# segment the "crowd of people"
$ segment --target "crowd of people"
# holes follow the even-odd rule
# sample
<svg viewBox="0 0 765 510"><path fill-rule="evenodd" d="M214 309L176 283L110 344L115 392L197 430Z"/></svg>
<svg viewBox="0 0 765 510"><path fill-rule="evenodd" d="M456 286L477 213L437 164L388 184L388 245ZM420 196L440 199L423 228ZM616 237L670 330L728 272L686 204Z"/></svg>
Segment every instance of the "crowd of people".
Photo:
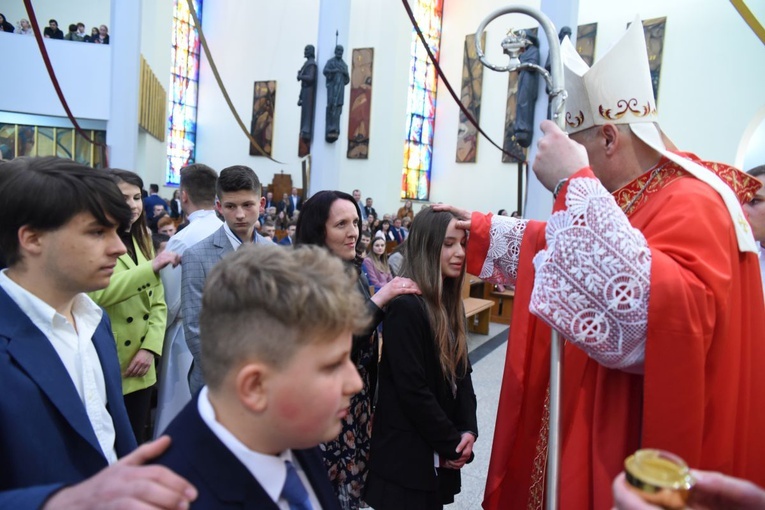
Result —
<svg viewBox="0 0 765 510"><path fill-rule="evenodd" d="M98 44L109 44L110 37L107 25L101 25L98 27L93 27L88 34L85 24L81 22L68 24L68 31L64 33L55 19L50 19L47 26L43 28L43 37L46 38ZM0 13L0 32L13 33L23 35L35 35L29 20L21 18L15 26L6 19L5 15Z"/></svg>
<svg viewBox="0 0 765 510"><path fill-rule="evenodd" d="M635 473L623 473L625 457L644 447L673 451L694 468L695 486L683 503L690 508L765 508L765 375L758 363L765 357L762 262L765 222L761 167L748 174L678 151L653 121L653 96L641 25L634 22L593 85L586 80L588 70L563 40L564 63L571 69L569 103L581 117L565 131L545 120L533 170L556 202L549 222L468 211L442 203L414 212L409 201L393 216L379 218L370 197L362 204L360 191L321 190L304 200L295 188L276 205L252 168L238 164L218 171L199 163L181 169L179 192L166 202L133 171L97 170L58 158L19 158L0 165L0 378L0 509L27 508L241 508L436 510L453 501L479 435L462 295L465 272L515 289L515 303L483 508L490 510L542 507L552 396L548 378L552 327L564 336L559 497L563 508L658 509L639 495L638 485L656 491L661 480L635 481ZM625 88L648 106L613 119L595 116L595 106L626 94ZM274 246L277 226L286 231L287 246ZM153 429L150 410L154 390L158 397Z"/></svg>

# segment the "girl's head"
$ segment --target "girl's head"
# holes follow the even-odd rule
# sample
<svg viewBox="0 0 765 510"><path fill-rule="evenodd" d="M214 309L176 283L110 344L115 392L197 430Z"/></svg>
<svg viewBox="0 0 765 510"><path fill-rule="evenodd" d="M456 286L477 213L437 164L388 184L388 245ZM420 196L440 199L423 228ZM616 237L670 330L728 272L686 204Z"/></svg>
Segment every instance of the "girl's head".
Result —
<svg viewBox="0 0 765 510"><path fill-rule="evenodd" d="M385 254L386 248L386 241L381 238L376 238L367 248L369 252L377 256L378 258Z"/></svg>
<svg viewBox="0 0 765 510"><path fill-rule="evenodd" d="M24 30L29 30L31 27L31 25L27 19L21 19L19 23L20 27Z"/></svg>
<svg viewBox="0 0 765 510"><path fill-rule="evenodd" d="M383 232L387 232L389 230L390 226L390 220L385 219L381 222L380 227L380 228Z"/></svg>
<svg viewBox="0 0 765 510"><path fill-rule="evenodd" d="M0 14L0 24L4 24L6 21L6 20L5 16L1 13Z"/></svg>
<svg viewBox="0 0 765 510"><path fill-rule="evenodd" d="M323 190L313 195L303 206L297 222L295 245L308 244L321 246L326 248L335 255L344 260L351 261L355 258L355 246L361 232L360 217L360 211L356 202L351 195L340 191Z"/></svg>
<svg viewBox="0 0 765 510"><path fill-rule="evenodd" d="M131 171L116 169L112 169L111 172L116 179L118 185L127 203L131 210L131 226L137 222L139 218L143 221L145 217L141 192L143 188L143 181L138 175Z"/></svg>
<svg viewBox="0 0 765 510"><path fill-rule="evenodd" d="M412 201L410 200L406 200L404 206L406 209L411 210L412 208Z"/></svg>
<svg viewBox="0 0 765 510"><path fill-rule="evenodd" d="M109 171L114 178L127 203L131 210L130 231L129 229L130 237L135 240L146 259L151 259L153 255L151 238L147 232L144 208L141 192L143 188L143 180L135 173L130 171L118 169L110 169ZM132 243L126 243L126 247L129 253L133 253L133 248Z"/></svg>
<svg viewBox="0 0 765 510"><path fill-rule="evenodd" d="M174 191L172 197L173 200L175 200L179 199L179 190L177 189L175 190Z"/></svg>

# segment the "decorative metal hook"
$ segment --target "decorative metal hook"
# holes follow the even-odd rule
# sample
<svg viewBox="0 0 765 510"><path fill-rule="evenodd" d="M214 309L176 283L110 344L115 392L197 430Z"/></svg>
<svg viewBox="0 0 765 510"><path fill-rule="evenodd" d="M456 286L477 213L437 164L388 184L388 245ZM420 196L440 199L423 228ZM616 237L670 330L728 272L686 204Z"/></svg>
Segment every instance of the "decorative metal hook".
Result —
<svg viewBox="0 0 765 510"><path fill-rule="evenodd" d="M483 65L497 72L518 72L522 70L533 70L539 73L545 80L552 103L552 109L553 119L561 129L565 129L565 100L567 96L563 84L563 67L560 55L559 40L554 26L547 16L537 9L524 6L510 6L490 13L481 23L476 31L475 44L477 56ZM509 58L509 64L505 66L497 66L488 61L481 46L481 36L490 22L504 14L519 13L525 14L537 20L544 31L549 44L551 71L532 63L520 63L519 54L531 43L524 30L510 30L501 43L504 52Z"/></svg>

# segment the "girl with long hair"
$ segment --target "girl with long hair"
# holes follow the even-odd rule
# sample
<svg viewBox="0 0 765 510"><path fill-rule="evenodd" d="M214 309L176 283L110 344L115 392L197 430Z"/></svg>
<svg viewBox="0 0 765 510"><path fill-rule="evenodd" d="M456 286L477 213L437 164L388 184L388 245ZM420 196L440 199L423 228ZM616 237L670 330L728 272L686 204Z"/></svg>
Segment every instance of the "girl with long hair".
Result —
<svg viewBox="0 0 765 510"><path fill-rule="evenodd" d="M477 435L476 400L472 385L466 340L466 325L461 293L465 270L465 232L456 227L457 219L450 213L425 209L416 215L406 244L402 274L418 284L422 294L398 297L389 303L384 322L385 342L380 363L378 399L372 437L369 472L364 500L377 510L423 510L438 509L454 500L454 495L460 491L460 469L472 459L472 448Z"/></svg>
<svg viewBox="0 0 765 510"><path fill-rule="evenodd" d="M168 264L178 265L179 256L171 252L164 251L155 258L151 238L147 227L141 194L143 182L137 174L126 170L110 169L131 211L130 229L119 234L127 250L126 254L119 257L109 284L106 288L89 294L94 301L105 309L110 319L122 373L123 396L134 433L139 444L147 438L146 429L149 422L152 387L156 384L155 357L161 355L165 331L167 311L159 271Z"/></svg>
<svg viewBox="0 0 765 510"><path fill-rule="evenodd" d="M367 255L362 264L362 269L366 275L370 285L374 287L376 293L381 287L391 281L394 277L388 263L388 257L386 253L386 241L380 238L376 238L367 246Z"/></svg>
<svg viewBox="0 0 765 510"><path fill-rule="evenodd" d="M352 398L348 415L343 419L341 433L337 439L320 445L330 480L344 510L357 510L361 505L361 497L367 474L370 439L379 347L376 328L382 321L386 305L399 295L420 292L416 284L408 278L395 278L370 297L369 283L360 270L361 261L356 258L356 248L361 232L360 208L351 195L340 191L324 190L315 194L304 203L298 218L295 245L310 244L324 247L347 263L350 270L356 271L359 276L358 289L366 299L371 321L367 332L353 337L351 357L357 368L364 384L362 390Z"/></svg>

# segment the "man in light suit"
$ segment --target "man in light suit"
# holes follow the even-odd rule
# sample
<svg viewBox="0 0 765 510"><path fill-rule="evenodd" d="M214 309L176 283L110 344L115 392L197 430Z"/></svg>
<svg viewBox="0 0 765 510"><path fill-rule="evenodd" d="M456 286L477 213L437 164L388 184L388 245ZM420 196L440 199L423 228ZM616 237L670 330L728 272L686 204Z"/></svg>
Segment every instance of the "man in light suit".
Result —
<svg viewBox="0 0 765 510"><path fill-rule="evenodd" d="M189 478L199 491L198 508L222 510L232 509L275 510L282 508L340 510L317 444L337 438L351 398L363 385L350 356L353 334L369 324L364 301L356 286L356 278L346 272L342 260L313 245L284 250L271 244L258 247L246 246L227 257L211 271L200 318L203 370L207 384L166 429L174 444L156 461Z"/></svg>
<svg viewBox="0 0 765 510"><path fill-rule="evenodd" d="M193 357L193 362L189 378L190 394L194 395L204 384L200 366L199 317L202 301L202 293L208 273L225 255L234 251L243 244L260 243L271 243L256 232L255 227L263 200L261 196L261 183L253 170L246 166L236 165L222 170L217 182L217 194L216 209L224 218L224 224L211 235L187 250L182 259L181 303L183 324L186 343Z"/></svg>
<svg viewBox="0 0 765 510"><path fill-rule="evenodd" d="M161 361L162 365L158 393L157 412L155 421L154 438L159 435L190 399L188 377L193 359L185 340L181 315L181 298L182 266L168 267L162 270L161 275L168 310L167 319L167 328ZM174 252L182 256L188 248L207 238L223 225L215 212L215 204L217 172L208 166L201 164L192 164L180 170L180 199L183 211L189 221L189 225L171 238L166 249Z"/></svg>
<svg viewBox="0 0 765 510"><path fill-rule="evenodd" d="M0 168L0 248L8 267L0 273L0 406L0 509L57 508L96 509L117 501L126 507L174 508L191 503L197 492L183 479L168 470L140 466L166 449L170 441L166 437L137 449L123 400L120 367L108 317L85 293L107 287L118 257L126 252L117 232L128 228L131 212L111 175L67 160L52 158L19 158Z"/></svg>

